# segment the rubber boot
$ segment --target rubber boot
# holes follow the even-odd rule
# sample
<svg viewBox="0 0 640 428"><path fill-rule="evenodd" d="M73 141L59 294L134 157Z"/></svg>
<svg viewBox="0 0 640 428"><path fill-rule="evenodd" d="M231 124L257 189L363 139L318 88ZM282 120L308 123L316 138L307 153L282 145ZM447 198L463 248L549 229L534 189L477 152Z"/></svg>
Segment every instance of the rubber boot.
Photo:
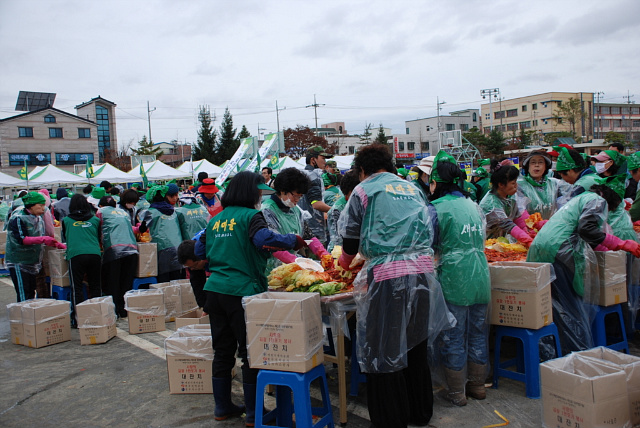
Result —
<svg viewBox="0 0 640 428"><path fill-rule="evenodd" d="M444 368L444 371L448 386L448 390L444 398L457 406L465 406L467 402L464 389L466 380L464 369L459 371Z"/></svg>
<svg viewBox="0 0 640 428"><path fill-rule="evenodd" d="M486 397L486 389L484 384L487 370L487 364L482 365L471 362L468 363L468 381L466 387L466 395L478 400L484 400Z"/></svg>
<svg viewBox="0 0 640 428"><path fill-rule="evenodd" d="M245 411L244 406L238 406L233 403L231 397L231 386L232 378L220 378L212 377L213 392L215 403L214 419L218 421L224 420L230 417L239 416Z"/></svg>
<svg viewBox="0 0 640 428"><path fill-rule="evenodd" d="M245 425L248 427L255 427L255 414L256 400L257 384L249 384L243 383L244 397L246 412Z"/></svg>

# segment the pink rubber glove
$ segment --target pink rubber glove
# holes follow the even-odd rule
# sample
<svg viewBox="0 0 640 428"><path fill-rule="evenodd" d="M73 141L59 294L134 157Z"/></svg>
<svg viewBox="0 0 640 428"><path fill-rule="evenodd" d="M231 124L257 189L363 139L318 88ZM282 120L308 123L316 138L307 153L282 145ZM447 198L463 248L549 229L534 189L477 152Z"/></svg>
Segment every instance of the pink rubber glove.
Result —
<svg viewBox="0 0 640 428"><path fill-rule="evenodd" d="M594 249L594 251L604 252L609 251L610 251L607 247L601 244L598 244Z"/></svg>
<svg viewBox="0 0 640 428"><path fill-rule="evenodd" d="M529 218L530 214L526 211L524 211L521 216L515 219L514 222L519 228L526 231L527 227L525 221L525 220Z"/></svg>
<svg viewBox="0 0 640 428"><path fill-rule="evenodd" d="M23 245L40 245L45 244L45 238L53 239L55 243L55 239L51 237L47 236L39 236L31 237L33 236L28 236L24 238L23 239Z"/></svg>
<svg viewBox="0 0 640 428"><path fill-rule="evenodd" d="M521 243L527 247L528 249L533 241L533 240L524 230L517 226L515 226L509 233Z"/></svg>
<svg viewBox="0 0 640 428"><path fill-rule="evenodd" d="M295 262L296 256L287 251L277 251L272 253L273 256L279 260L286 264L293 263Z"/></svg>
<svg viewBox="0 0 640 428"><path fill-rule="evenodd" d="M615 251L621 248L624 243L624 241L619 238L615 236L610 234L606 234L606 236L604 240L600 245L604 246L611 250Z"/></svg>
<svg viewBox="0 0 640 428"><path fill-rule="evenodd" d="M624 201L625 205L625 210L628 211L631 209L632 205L633 204L625 199Z"/></svg>
<svg viewBox="0 0 640 428"><path fill-rule="evenodd" d="M634 222L633 221L633 225L636 226L640 226L640 220L638 220Z"/></svg>
<svg viewBox="0 0 640 428"><path fill-rule="evenodd" d="M632 254L636 257L640 257L640 244L633 240L625 240L622 244L618 249L623 250Z"/></svg>
<svg viewBox="0 0 640 428"><path fill-rule="evenodd" d="M308 245L309 249L319 258L320 258L325 255L329 254L321 242L315 237L313 237Z"/></svg>
<svg viewBox="0 0 640 428"><path fill-rule="evenodd" d="M349 255L344 252L343 252L338 260L338 263L341 268L345 270L351 270L350 267L351 262L352 262L355 257L355 255Z"/></svg>
<svg viewBox="0 0 640 428"><path fill-rule="evenodd" d="M535 228L539 230L549 221L547 220L543 220L536 222L534 225Z"/></svg>
<svg viewBox="0 0 640 428"><path fill-rule="evenodd" d="M58 249L67 249L67 248L66 244L57 242L56 243L55 247Z"/></svg>

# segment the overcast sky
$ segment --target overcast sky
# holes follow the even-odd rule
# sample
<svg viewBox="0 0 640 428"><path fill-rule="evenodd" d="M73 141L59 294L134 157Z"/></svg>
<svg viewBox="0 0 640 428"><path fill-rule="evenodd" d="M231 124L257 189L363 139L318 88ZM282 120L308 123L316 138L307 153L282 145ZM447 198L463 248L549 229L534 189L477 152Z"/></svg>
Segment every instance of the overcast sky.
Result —
<svg viewBox="0 0 640 428"><path fill-rule="evenodd" d="M395 133L404 133L404 121L436 115L437 97L445 102L442 113L468 108L480 108L480 89L498 88L506 99L552 91L571 92L604 92L606 102L625 102L628 89L640 103L640 0L558 0L514 1L428 0L300 1L286 0L230 1L210 0L124 1L0 0L0 119L15 115L16 98L20 90L58 93L54 107L76 114L74 106L99 95L116 104L117 134L119 145L148 135L147 100L151 108L151 131L154 142L177 140L193 143L197 137L199 105L208 105L217 116L217 128L228 105L238 131L245 124L253 136L263 127L267 133L276 131L276 99L280 109L280 127L314 126L313 98L316 94L319 124L343 120L349 133L362 133L366 123L388 127Z"/></svg>

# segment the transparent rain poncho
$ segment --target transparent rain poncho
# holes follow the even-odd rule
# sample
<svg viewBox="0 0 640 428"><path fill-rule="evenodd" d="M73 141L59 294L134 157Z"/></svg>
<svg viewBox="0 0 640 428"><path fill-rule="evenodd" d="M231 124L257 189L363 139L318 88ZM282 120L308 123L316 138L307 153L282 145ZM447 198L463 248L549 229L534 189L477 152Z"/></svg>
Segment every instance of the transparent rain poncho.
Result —
<svg viewBox="0 0 640 428"><path fill-rule="evenodd" d="M41 268L43 254L42 249L42 245L24 245L18 239L16 234L19 234L21 238L43 236L45 231L44 226L44 222L42 216L34 216L27 211L24 206L19 206L10 215L7 230L7 239L5 261L6 268L13 268L30 274L37 275Z"/></svg>
<svg viewBox="0 0 640 428"><path fill-rule="evenodd" d="M295 234L299 236L303 236L304 230L304 223L301 210L296 206L288 210L290 212L284 212L273 199L270 198L263 201L261 210L268 225L270 230L280 234ZM269 257L265 273L267 275L275 268L283 264L281 261L274 257ZM294 253L291 249L289 252Z"/></svg>
<svg viewBox="0 0 640 428"><path fill-rule="evenodd" d="M101 208L96 215L102 220L102 245L104 250L102 263L108 263L118 259L132 255L138 254L136 240L131 226L129 214L123 209L108 206Z"/></svg>
<svg viewBox="0 0 640 428"><path fill-rule="evenodd" d="M450 326L452 322L438 281L433 268L433 230L429 210L421 199L415 186L389 173L376 173L362 181L354 190L339 220L338 233L345 239L356 239L360 241L359 251L366 261L354 282L354 297L357 309L357 353L361 370L368 373L386 373L398 371L408 366L407 351L428 339L431 344L442 329Z"/></svg>
<svg viewBox="0 0 640 428"><path fill-rule="evenodd" d="M542 182L537 182L528 176L524 177L520 176L517 181L518 185L517 198L519 207L523 207L529 214L540 213L543 219L548 220L557 210L557 201L559 193L559 179L545 177ZM521 205L521 200L527 201Z"/></svg>
<svg viewBox="0 0 640 428"><path fill-rule="evenodd" d="M509 196L506 198L502 198L497 194L489 191L479 203L486 217L486 230L487 238L496 238L505 236L517 225L513 222L521 215L515 196Z"/></svg>
<svg viewBox="0 0 640 428"><path fill-rule="evenodd" d="M150 208L140 213L140 219L146 221L153 242L157 243L158 259L158 274L180 270L184 267L178 262L177 255L177 248L184 239L189 239L192 237L183 237L179 222L179 218L175 210L170 216L162 213L158 210L154 208Z"/></svg>

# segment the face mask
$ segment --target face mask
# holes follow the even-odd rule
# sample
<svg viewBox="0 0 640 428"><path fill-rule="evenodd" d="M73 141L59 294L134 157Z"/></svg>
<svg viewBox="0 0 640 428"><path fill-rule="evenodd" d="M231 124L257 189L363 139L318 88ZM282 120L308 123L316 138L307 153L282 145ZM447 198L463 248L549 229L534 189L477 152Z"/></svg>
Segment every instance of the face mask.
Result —
<svg viewBox="0 0 640 428"><path fill-rule="evenodd" d="M129 203L125 204L126 208L129 209L133 209L135 206L136 205L132 203Z"/></svg>
<svg viewBox="0 0 640 428"><path fill-rule="evenodd" d="M282 201L285 206L289 208L292 208L296 205L295 204L292 200L288 199L286 200L282 200Z"/></svg>
<svg viewBox="0 0 640 428"><path fill-rule="evenodd" d="M596 163L595 166L596 171L599 175L600 174L604 173L607 169L605 165L605 163Z"/></svg>

